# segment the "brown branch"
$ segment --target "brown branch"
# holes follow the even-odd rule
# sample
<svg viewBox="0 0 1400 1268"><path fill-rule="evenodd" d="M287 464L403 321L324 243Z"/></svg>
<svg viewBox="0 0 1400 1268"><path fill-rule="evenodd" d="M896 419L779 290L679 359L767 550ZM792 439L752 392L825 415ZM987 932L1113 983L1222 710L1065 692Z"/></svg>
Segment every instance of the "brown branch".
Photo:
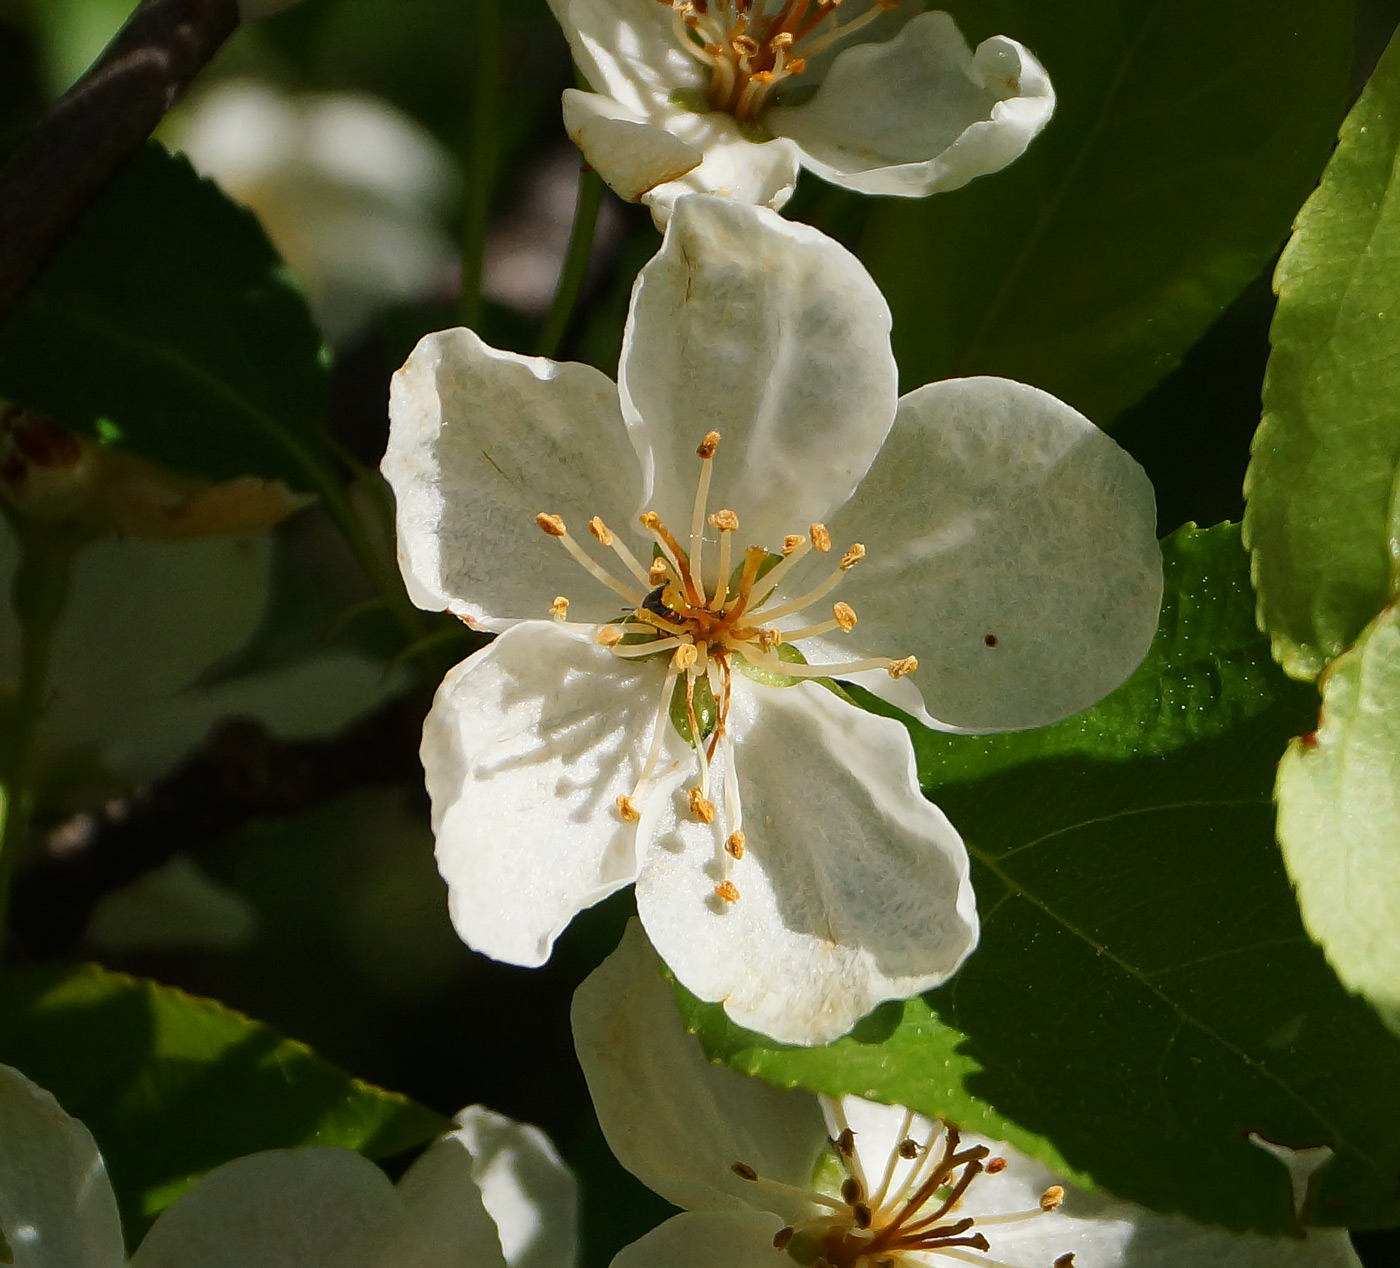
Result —
<svg viewBox="0 0 1400 1268"><path fill-rule="evenodd" d="M144 0L88 72L47 112L0 173L0 324L6 317L122 163L139 148L185 88L239 24L238 0Z"/></svg>

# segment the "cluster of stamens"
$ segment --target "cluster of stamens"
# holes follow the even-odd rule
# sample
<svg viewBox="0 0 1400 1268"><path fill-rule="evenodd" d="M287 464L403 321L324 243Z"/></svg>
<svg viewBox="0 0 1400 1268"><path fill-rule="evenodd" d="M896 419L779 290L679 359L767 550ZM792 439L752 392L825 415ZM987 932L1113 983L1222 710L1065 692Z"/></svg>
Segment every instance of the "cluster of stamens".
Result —
<svg viewBox="0 0 1400 1268"><path fill-rule="evenodd" d="M844 1174L838 1197L816 1190L804 1190L764 1178L745 1163L735 1163L731 1170L741 1178L772 1192L804 1200L821 1210L810 1219L781 1228L772 1245L810 1268L899 1268L901 1262L920 1264L930 1255L997 1268L1010 1268L989 1257L991 1244L981 1229L1020 1223L1054 1212L1064 1200L1065 1190L1057 1184L1046 1189L1032 1209L973 1217L957 1211L975 1180L982 1175L993 1176L1006 1169L1007 1163L982 1144L962 1148L960 1132L952 1125L936 1122L924 1141L911 1137L915 1115L908 1110L898 1140L879 1175L868 1175L855 1148L855 1134L844 1121L838 1102L835 1107L841 1130L831 1143ZM1056 1257L1051 1268L1073 1268L1073 1252Z"/></svg>
<svg viewBox="0 0 1400 1268"><path fill-rule="evenodd" d="M690 815L707 826L718 822L710 784L710 766L718 750L724 750L724 834L718 842L716 898L726 905L740 898L732 877L733 864L744 857L746 844L732 742L727 728L735 659L754 669L786 678L822 678L880 668L896 679L918 667L915 657L874 657L837 664L813 665L783 658L781 648L806 638L853 630L858 618L848 603L834 602L830 618L785 631L776 624L825 599L866 552L862 544L852 544L823 578L795 599L770 603L785 575L809 553L829 554L833 546L825 525L812 524L807 534L785 536L778 556L756 545L746 549L735 577L733 540L740 527L737 514L726 508L707 514L712 462L721 436L709 431L697 451L701 466L687 549L653 510L639 518L655 541L655 556L647 567L596 515L587 526L596 543L614 552L629 576L622 580L593 559L557 514L541 513L535 517L539 529L557 540L588 572L622 598L629 609L621 619L594 627L594 640L620 659L668 658L650 749L632 793L617 797L618 814L629 824L640 821L639 794L656 770L673 700L682 701L689 739L697 756L698 782L689 792ZM706 571L706 527L718 534L716 566ZM567 622L569 599L559 595L548 609L557 621Z"/></svg>
<svg viewBox="0 0 1400 1268"><path fill-rule="evenodd" d="M836 16L842 0L657 0L671 7L679 45L709 71L708 102L711 109L730 113L743 123L757 120L777 86L790 77L802 74L811 58L848 37L897 4L899 0L871 0L867 9L843 23Z"/></svg>

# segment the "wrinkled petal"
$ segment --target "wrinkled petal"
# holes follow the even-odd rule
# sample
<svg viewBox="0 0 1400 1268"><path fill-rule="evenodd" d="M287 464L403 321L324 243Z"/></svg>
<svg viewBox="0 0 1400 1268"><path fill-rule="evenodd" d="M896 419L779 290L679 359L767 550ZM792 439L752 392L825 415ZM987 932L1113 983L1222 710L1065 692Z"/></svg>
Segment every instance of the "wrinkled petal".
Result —
<svg viewBox="0 0 1400 1268"><path fill-rule="evenodd" d="M688 526L698 470L694 450L710 428L725 437L714 464L711 504L738 512L742 542L778 546L783 536L825 517L848 497L878 450L893 420L897 372L889 344L890 315L882 295L855 257L823 234L768 211L698 194L678 200L659 254L640 272L624 337L619 384L623 409L642 462L646 503L674 525Z"/></svg>
<svg viewBox="0 0 1400 1268"><path fill-rule="evenodd" d="M933 718L952 727L982 731L1040 726L1082 711L1123 682L1145 656L1156 629L1163 585L1153 489L1139 465L1087 419L1044 392L1003 379L977 378L934 383L905 396L889 440L857 494L831 525L834 540L864 542L868 554L843 580L839 596L854 607L861 623L851 637L878 654L919 657L915 681Z"/></svg>
<svg viewBox="0 0 1400 1268"><path fill-rule="evenodd" d="M469 1164L471 1181L478 1190L494 1224L508 1268L571 1268L577 1260L578 1185L549 1138L539 1128L524 1124L480 1106L471 1106L456 1116L457 1129L432 1146L436 1151L451 1151ZM419 1164L415 1164L398 1187L404 1193ZM478 1268L481 1261L473 1256L452 1261Z"/></svg>
<svg viewBox="0 0 1400 1268"><path fill-rule="evenodd" d="M634 828L621 820L614 799L632 792L640 773L660 699L665 667L620 660L594 644L588 634L547 622L522 622L452 670L443 681L425 724L421 753L432 809L438 867L447 883L452 921L466 944L498 960L534 968L547 959L555 939L576 913L634 880L638 869L636 841L649 839L658 813L669 812L668 791L683 773L669 756L639 802L642 819Z"/></svg>
<svg viewBox="0 0 1400 1268"><path fill-rule="evenodd" d="M657 229L664 230L678 198L690 193L708 193L776 211L786 204L795 190L800 164L800 151L794 143L780 137L757 142L744 133L731 115L713 112L702 115L674 115L666 125L704 155L702 163L671 181L656 187L642 200L650 207Z"/></svg>
<svg viewBox="0 0 1400 1268"><path fill-rule="evenodd" d="M702 163L702 152L656 124L630 116L613 99L569 88L563 95L564 128L587 162L622 199L635 202L657 186L676 180Z"/></svg>
<svg viewBox="0 0 1400 1268"><path fill-rule="evenodd" d="M115 1198L96 1144L84 1125L64 1112L51 1095L11 1067L0 1065L0 1227L18 1268L120 1268L124 1260L124 1246Z"/></svg>
<svg viewBox="0 0 1400 1268"><path fill-rule="evenodd" d="M391 1243L404 1218L403 1204L385 1175L372 1163L351 1151L324 1146L261 1152L230 1162L209 1173L164 1212L131 1260L131 1268L307 1268L362 1268L375 1263L377 1248Z"/></svg>
<svg viewBox="0 0 1400 1268"><path fill-rule="evenodd" d="M685 1213L673 1217L635 1242L623 1248L612 1260L611 1268L776 1268L786 1268L784 1261L775 1255L772 1240L783 1224L775 1214L755 1212L722 1212Z"/></svg>
<svg viewBox="0 0 1400 1268"><path fill-rule="evenodd" d="M588 1084L600 1125L613 1153L628 1170L672 1203L693 1210L720 1211L769 1206L776 1198L732 1173L734 1162L744 1162L771 1180L806 1187L827 1135L814 1098L800 1091L782 1090L708 1062L695 1038L685 1031L672 987L662 976L659 961L637 922L631 922L618 948L576 991L571 1014L577 1056ZM771 1257L771 1236L781 1221L774 1221L766 1248Z"/></svg>
<svg viewBox="0 0 1400 1268"><path fill-rule="evenodd" d="M783 1042L810 1045L832 1041L883 1000L908 998L946 980L975 946L978 926L965 849L955 829L919 791L910 739L901 724L853 708L815 683L786 688L751 687L737 676L729 723L735 746L747 853L732 869L740 900L727 905L715 896L717 843L730 831L725 815L710 829L677 812L677 829L650 850L637 883L638 911L653 943L682 984L702 999L722 1002L733 1021ZM722 752L712 771L712 786L723 789Z"/></svg>
<svg viewBox="0 0 1400 1268"><path fill-rule="evenodd" d="M573 533L591 542L584 528L591 515L627 514L635 504L639 488L636 461L620 423L616 388L603 374L583 364L561 364L492 349L471 331L453 328L424 337L392 382L390 439L381 469L396 494L399 561L412 601L429 610L447 609L491 629L505 628L511 619L545 615L554 595L576 596L585 619L606 619L618 609L617 600L534 525L540 511L561 515Z"/></svg>
<svg viewBox="0 0 1400 1268"><path fill-rule="evenodd" d="M610 97L631 114L652 119L667 111L673 92L703 88L708 81L702 67L681 49L675 39L671 7L652 0L549 0L550 7L564 32L577 66L593 90Z"/></svg>
<svg viewBox="0 0 1400 1268"><path fill-rule="evenodd" d="M995 36L971 51L948 14L934 11L912 19L891 41L858 44L839 53L813 99L799 106L772 108L764 122L774 133L791 139L802 147L805 165L830 182L865 193L917 196L958 188L978 176L1000 169L1018 157L1050 119L1056 100L1047 74L1030 52L1013 40Z"/></svg>

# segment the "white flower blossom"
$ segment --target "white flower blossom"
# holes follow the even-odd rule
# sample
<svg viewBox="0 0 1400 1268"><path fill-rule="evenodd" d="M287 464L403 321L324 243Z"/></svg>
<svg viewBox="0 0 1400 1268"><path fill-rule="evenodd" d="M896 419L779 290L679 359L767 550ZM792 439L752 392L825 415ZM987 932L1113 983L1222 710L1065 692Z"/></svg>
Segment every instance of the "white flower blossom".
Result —
<svg viewBox="0 0 1400 1268"><path fill-rule="evenodd" d="M1036 726L1087 708L1133 671L1154 634L1162 584L1152 490L1141 469L1091 423L1047 394L999 379L934 383L898 399L887 306L851 254L813 229L724 198L690 195L678 204L660 252L637 279L616 386L596 369L498 352L464 329L427 336L394 380L385 474L397 494L400 563L413 600L503 634L447 675L426 724L422 750L439 858L457 931L473 948L518 965L539 965L576 912L635 880L640 919L682 983L747 1026L806 1045L834 1039L879 1001L918 993L948 978L976 942L976 921L964 845L941 813L920 795L909 736L899 722L855 708L812 678L840 677L865 686L930 724L982 729Z"/></svg>
<svg viewBox="0 0 1400 1268"><path fill-rule="evenodd" d="M429 1146L394 1186L376 1165L347 1149L319 1147L264 1151L224 1164L201 1179L162 1214L130 1260L130 1268L470 1268L573 1268L577 1261L576 1182L542 1132L475 1105L459 1113L454 1129ZM52 1096L12 1067L0 1067L0 1257L19 1268L120 1268L126 1262L117 1204L98 1148L84 1125L64 1112Z"/></svg>
<svg viewBox="0 0 1400 1268"><path fill-rule="evenodd" d="M835 1099L775 1088L706 1061L696 1040L684 1031L671 987L661 978L656 957L634 924L615 953L578 990L572 1011L576 1046L604 1135L620 1162L651 1188L685 1210L616 1255L613 1268L791 1268L792 1262L814 1268L949 1268L966 1263L1003 1268L1361 1268L1344 1230L1313 1230L1295 1239L1232 1233L1076 1188L1012 1146L909 1111L848 1096ZM1280 1201L1288 1201L1289 1176L1279 1169Z"/></svg>
<svg viewBox="0 0 1400 1268"><path fill-rule="evenodd" d="M1016 159L1050 119L1055 97L1045 70L1023 46L999 36L970 49L949 15L901 0L549 0L592 92L566 90L563 101L565 127L588 161L623 198L646 201L661 226L678 195L711 191L777 209L790 197L801 165L835 184L867 194L918 196L959 187Z"/></svg>

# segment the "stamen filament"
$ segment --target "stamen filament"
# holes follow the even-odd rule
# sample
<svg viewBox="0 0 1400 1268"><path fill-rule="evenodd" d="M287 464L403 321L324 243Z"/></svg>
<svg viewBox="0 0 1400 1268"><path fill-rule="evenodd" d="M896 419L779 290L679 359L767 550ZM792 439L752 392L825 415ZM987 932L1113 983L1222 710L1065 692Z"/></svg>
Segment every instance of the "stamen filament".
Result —
<svg viewBox="0 0 1400 1268"><path fill-rule="evenodd" d="M768 622L796 613L825 596L839 584L844 574L856 560L852 559L850 565L846 562L850 555L849 551L834 570L820 583L805 594L771 609L763 610L761 614L764 620ZM775 574L783 566L780 564L772 570Z"/></svg>
<svg viewBox="0 0 1400 1268"><path fill-rule="evenodd" d="M630 605L635 606L641 603L643 595L627 586L610 574L589 556L567 530L563 528L562 522L555 517L548 527L541 525L547 535L556 537L575 560L599 581L628 601Z"/></svg>
<svg viewBox="0 0 1400 1268"><path fill-rule="evenodd" d="M801 537L798 544L762 578L769 591L775 590L789 570L812 549L810 540L806 537Z"/></svg>
<svg viewBox="0 0 1400 1268"><path fill-rule="evenodd" d="M784 661L776 657L768 657L756 651L748 644L738 644L733 647L750 664L777 674L795 678L819 678L878 669L888 670L901 663L886 657L876 657L855 661L829 664L813 665Z"/></svg>
<svg viewBox="0 0 1400 1268"><path fill-rule="evenodd" d="M609 649L613 655L623 658L640 658L671 649L687 641L679 637L657 638L645 643L621 645L614 645Z"/></svg>
<svg viewBox="0 0 1400 1268"><path fill-rule="evenodd" d="M870 1198L871 1206L877 1209L883 1204L887 1196L900 1156L898 1143L896 1147L891 1150L879 1188ZM902 1142L907 1138L913 1123L914 1111L907 1108L897 1138L897 1142Z"/></svg>
<svg viewBox="0 0 1400 1268"><path fill-rule="evenodd" d="M694 601L704 606L702 553L703 547L703 535L708 496L712 476L713 456L720 440L719 432L711 431L703 439L697 451L701 461L701 470L692 512L689 563L695 577L702 585L701 594Z"/></svg>

